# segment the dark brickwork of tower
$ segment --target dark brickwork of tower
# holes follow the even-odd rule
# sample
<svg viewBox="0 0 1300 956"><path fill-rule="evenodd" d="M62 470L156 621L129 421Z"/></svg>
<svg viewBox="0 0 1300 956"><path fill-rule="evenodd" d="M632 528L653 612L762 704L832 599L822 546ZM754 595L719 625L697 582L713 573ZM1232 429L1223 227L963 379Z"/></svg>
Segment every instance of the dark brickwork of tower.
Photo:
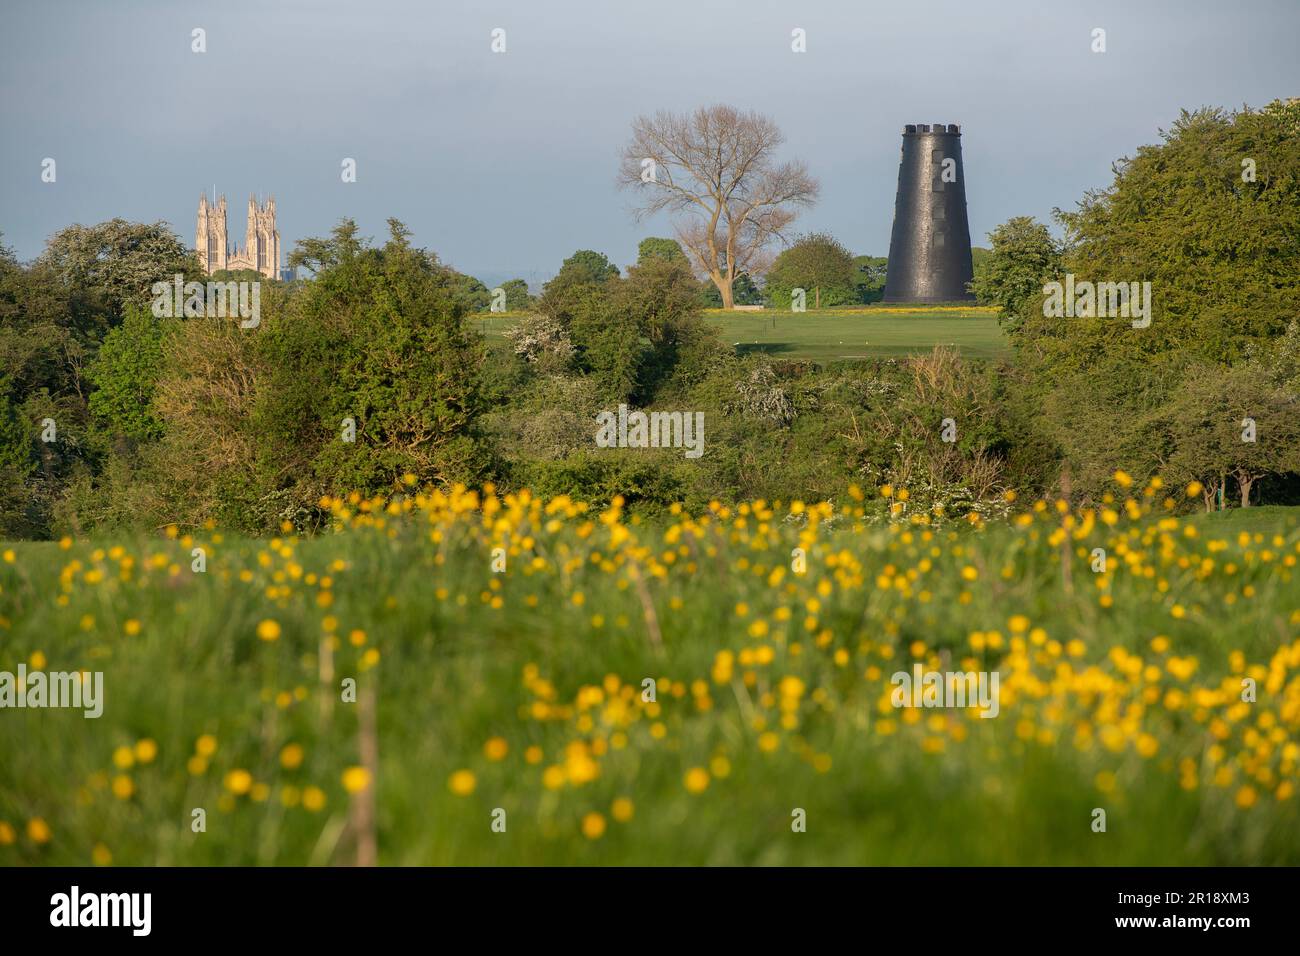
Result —
<svg viewBox="0 0 1300 956"><path fill-rule="evenodd" d="M961 147L960 128L956 124L908 125L904 127L894 222L891 236L884 301L924 303L974 301L966 285L972 278L972 262Z"/></svg>

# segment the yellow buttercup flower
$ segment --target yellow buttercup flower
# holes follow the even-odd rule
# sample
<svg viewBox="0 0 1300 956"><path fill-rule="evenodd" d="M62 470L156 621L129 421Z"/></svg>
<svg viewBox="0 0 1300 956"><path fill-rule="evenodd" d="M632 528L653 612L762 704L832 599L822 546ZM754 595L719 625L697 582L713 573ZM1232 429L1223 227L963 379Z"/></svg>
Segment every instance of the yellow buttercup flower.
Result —
<svg viewBox="0 0 1300 956"><path fill-rule="evenodd" d="M279 758L282 767L291 770L299 768L303 762L304 756L304 750L302 746L296 743L290 743L283 747L280 753Z"/></svg>
<svg viewBox="0 0 1300 956"><path fill-rule="evenodd" d="M462 769L454 772L449 779L449 787L451 792L459 796L467 796L473 793L476 787L476 778L472 771Z"/></svg>
<svg viewBox="0 0 1300 956"><path fill-rule="evenodd" d="M152 762L156 758L158 749L156 742L148 738L144 738L136 742L134 749L135 760L142 764L147 764Z"/></svg>
<svg viewBox="0 0 1300 956"><path fill-rule="evenodd" d="M28 838L33 842L37 844L44 844L49 842L52 836L51 830L47 822L42 817L34 817L28 821L26 830Z"/></svg>
<svg viewBox="0 0 1300 956"><path fill-rule="evenodd" d="M688 792L695 794L701 793L708 787L710 780L708 772L702 768L695 767L688 770L684 777L684 785Z"/></svg>
<svg viewBox="0 0 1300 956"><path fill-rule="evenodd" d="M253 783L252 775L245 769L234 769L227 773L223 781L225 788L234 794L239 795L247 794Z"/></svg>
<svg viewBox="0 0 1300 956"><path fill-rule="evenodd" d="M605 819L601 814L594 812L590 812L584 816L581 826L583 835L590 840L594 840L600 838L604 834L607 825Z"/></svg>
<svg viewBox="0 0 1300 956"><path fill-rule="evenodd" d="M562 788L566 784L567 777L563 768L557 765L550 765L543 772L542 779L542 783L545 788L549 790L557 790Z"/></svg>
<svg viewBox="0 0 1300 956"><path fill-rule="evenodd" d="M350 793L358 793L367 789L371 783L371 775L369 770L360 766L353 766L346 769L342 775L342 783L346 791Z"/></svg>

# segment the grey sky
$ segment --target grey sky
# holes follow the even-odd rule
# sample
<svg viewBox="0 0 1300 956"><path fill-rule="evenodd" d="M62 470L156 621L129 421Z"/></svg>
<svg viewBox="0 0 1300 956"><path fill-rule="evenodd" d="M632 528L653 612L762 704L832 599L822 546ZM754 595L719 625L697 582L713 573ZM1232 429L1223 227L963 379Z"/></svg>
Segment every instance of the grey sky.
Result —
<svg viewBox="0 0 1300 956"><path fill-rule="evenodd" d="M634 114L726 102L772 115L787 135L785 155L804 159L823 185L820 202L795 227L831 231L856 253L886 254L904 123L961 123L973 243L1013 214L1048 215L1109 181L1111 161L1158 137L1183 107L1260 105L1278 96L1300 95L1300 4L1293 0L1062 2L1030 0L881 3L862 0L460 0L223 0L3 0L0 25L0 232L24 260L38 255L48 235L67 224L108 219L167 220L192 244L197 199L214 184L231 202L230 231L242 240L248 194L275 194L285 252L301 237L325 234L341 216L354 216L368 236L383 237L385 217L396 216L445 261L494 282L513 274L544 279L576 248L596 248L625 266L644 235L671 235L666 219L637 225L628 213L631 196L614 188L618 154ZM40 182L42 158L57 159L57 184ZM490 53L490 31L506 29L508 53ZM342 158L358 160L358 182L340 182ZM193 27L206 28L208 52L190 53ZM1092 28L1107 29L1107 53L1090 52ZM807 30L807 54L791 53L791 29Z"/></svg>

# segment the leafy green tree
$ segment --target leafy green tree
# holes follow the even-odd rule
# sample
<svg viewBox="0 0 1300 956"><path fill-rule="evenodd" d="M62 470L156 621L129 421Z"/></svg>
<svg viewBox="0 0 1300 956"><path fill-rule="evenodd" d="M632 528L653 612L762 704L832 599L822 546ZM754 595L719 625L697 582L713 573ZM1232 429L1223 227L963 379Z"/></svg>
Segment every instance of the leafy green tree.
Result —
<svg viewBox="0 0 1300 956"><path fill-rule="evenodd" d="M733 301L735 305L761 305L764 301L764 292L754 281L748 272L742 272L737 276L733 286Z"/></svg>
<svg viewBox="0 0 1300 956"><path fill-rule="evenodd" d="M646 338L652 347L659 348L672 340L685 324L699 319L697 282L685 263L653 258L629 269L627 279L610 287L617 308L622 310L638 333Z"/></svg>
<svg viewBox="0 0 1300 956"><path fill-rule="evenodd" d="M638 249L638 265L645 265L655 259L679 265L690 271L690 261L677 240L668 238L650 237L640 243ZM748 273L743 272L737 275L732 287L733 303L737 305L763 304L763 294ZM724 305L721 293L712 281L699 282L698 304L706 308L720 308Z"/></svg>
<svg viewBox="0 0 1300 956"><path fill-rule="evenodd" d="M564 261L557 275L543 285L543 292L536 305L539 312L556 320L566 333L573 332L573 321L579 313L600 324L592 310L599 312L607 298L607 285L619 281L619 271L604 255L590 250L580 250ZM586 347L574 334L573 343L578 350L580 359ZM637 335L634 329L631 334L634 341Z"/></svg>
<svg viewBox="0 0 1300 956"><path fill-rule="evenodd" d="M659 259L670 262L678 262L689 267L689 262L678 241L670 238L648 237L640 242L638 249L638 265L644 264L650 259Z"/></svg>
<svg viewBox="0 0 1300 956"><path fill-rule="evenodd" d="M308 396L298 407L297 431L289 428L268 437L271 442L285 437L283 473L265 477L259 470L259 453L268 436L256 434L252 414L269 377L260 353L267 350L261 340L262 331L281 321L283 305L273 300L263 305L260 331L242 330L237 322L195 320L179 322L163 343L164 365L153 392L153 408L164 429L160 442L142 449L157 500L155 521L195 525L211 519L225 526L259 534L284 518L301 518L309 501L296 485L311 471L311 447L308 437L319 413ZM311 336L303 335L303 348L315 349ZM143 476L137 476L134 485L144 487ZM317 281L329 282L328 270Z"/></svg>
<svg viewBox="0 0 1300 956"><path fill-rule="evenodd" d="M15 454L28 461L32 468L9 469L0 493L6 500L4 525L12 535L48 535L54 506L74 474L94 466L94 453L87 439L87 395L92 389L84 371L112 320L103 290L79 287L42 258L27 266L18 263L10 250L0 244L0 378L4 383L10 465L17 461ZM40 421L51 417L56 422L58 442L36 442L34 435ZM15 451L18 432L25 452Z"/></svg>
<svg viewBox="0 0 1300 956"><path fill-rule="evenodd" d="M641 324L642 316L625 314L622 309L623 302L616 297L611 286L624 280L616 279L606 283L582 283L570 288L562 298L565 304L562 321L571 334L578 367L592 377L601 398L613 403L631 401L641 382L640 371L647 347L643 339ZM547 303L559 301L549 289Z"/></svg>
<svg viewBox="0 0 1300 956"><path fill-rule="evenodd" d="M579 250L563 261L558 274L544 286L544 292L563 289L576 285L587 284L599 284L619 277L620 271L605 255L591 250Z"/></svg>
<svg viewBox="0 0 1300 956"><path fill-rule="evenodd" d="M1088 193L1073 212L1057 212L1068 239L1062 268L1084 281L1150 281L1154 306L1150 326L1136 329L1122 319L1068 320L1033 318L1034 330L1050 359L1074 364L1094 361L1098 354L1119 348L1148 355L1183 348L1212 361L1236 361L1249 345L1281 334L1294 315L1300 289L1300 100L1236 112L1208 109L1182 113L1157 144L1141 146L1134 156L1116 162L1114 180L1108 188Z"/></svg>
<svg viewBox="0 0 1300 956"><path fill-rule="evenodd" d="M321 493L355 490L371 493L391 488L408 472L422 482L472 481L483 472L487 456L476 424L482 409L479 385L480 343L465 321L454 274L438 266L433 255L411 246L403 224L390 219L390 240L378 249L354 242L351 224L344 223L330 240L313 242L312 250L329 264L289 304L283 315L270 317L257 339L261 373L249 430L257 444L258 470L267 491L288 490L293 501L310 503ZM355 422L355 441L342 439L345 418Z"/></svg>
<svg viewBox="0 0 1300 956"><path fill-rule="evenodd" d="M79 289L98 293L114 316L120 317L127 304L147 306L152 300L151 286L158 281L170 282L179 273L192 280L200 277L198 261L164 221L145 225L117 218L91 226L74 225L64 228L51 237L40 259L62 281Z"/></svg>
<svg viewBox="0 0 1300 956"><path fill-rule="evenodd" d="M21 420L19 410L12 400L12 381L0 372L0 471L21 481L35 470L35 461L32 453L34 431Z"/></svg>
<svg viewBox="0 0 1300 956"><path fill-rule="evenodd" d="M853 268L854 302L868 303L882 300L885 286L888 259L884 257L862 255L852 258Z"/></svg>
<svg viewBox="0 0 1300 956"><path fill-rule="evenodd" d="M25 536L33 531L30 511L35 503L28 486L28 480L36 470L36 461L33 452L33 432L24 422L20 411L11 399L12 383L6 375L0 372L0 534L9 537Z"/></svg>
<svg viewBox="0 0 1300 956"><path fill-rule="evenodd" d="M507 280L501 287L505 294L505 306L508 311L523 311L529 309L534 302L534 298L529 291L526 281L520 278Z"/></svg>
<svg viewBox="0 0 1300 956"><path fill-rule="evenodd" d="M280 281L276 279L270 279L253 269L216 270L206 277L205 281L214 282L260 282L266 284Z"/></svg>
<svg viewBox="0 0 1300 956"><path fill-rule="evenodd" d="M988 235L993 247L981 258L981 267L970 287L979 302L1000 308L1002 321L1012 331L1018 328L1022 309L1028 303L1041 305L1043 282L1060 278L1061 254L1059 245L1046 226L1029 217L1014 217L996 228Z"/></svg>
<svg viewBox="0 0 1300 956"><path fill-rule="evenodd" d="M0 395L0 481L13 493L15 488L20 488L24 479L34 471L34 460L31 453L32 435L20 418L20 414L8 394L8 382L0 378L0 389L4 390Z"/></svg>
<svg viewBox="0 0 1300 956"><path fill-rule="evenodd" d="M700 284L685 263L652 256L628 270L627 278L612 277L600 282L582 282L561 290L549 287L537 305L539 314L516 339L516 351L547 352L549 342L559 346L561 365L572 365L579 373L590 378L601 401L647 403L670 381L680 388L713 359L716 348L721 348L712 329L700 317ZM533 362L539 369L555 363Z"/></svg>
<svg viewBox="0 0 1300 956"><path fill-rule="evenodd" d="M1170 407L1192 408L1183 392L1185 379L1211 379L1206 367L1234 365L1284 334L1300 289L1300 104L1272 104L1262 110L1185 112L1157 144L1141 147L1135 156L1117 162L1111 187L1087 194L1073 213L1057 212L1067 239L1054 280L1073 273L1076 282L1151 282L1151 321L1137 329L1128 318L1058 318L1043 316L1041 285L1034 289L1034 268L1024 276L1024 295L1003 320L1017 331L1018 357L1032 377L1043 424L1063 450L1076 493L1097 494L1106 486L1105 476L1117 466L1136 474L1208 475L1201 483L1211 489L1233 472L1202 471L1215 448L1259 453L1227 442L1233 436L1216 416L1222 436L1207 432L1200 453L1192 434L1169 420ZM1257 482L1250 471L1242 471L1238 486ZM1194 418L1210 430L1208 417Z"/></svg>
<svg viewBox="0 0 1300 956"><path fill-rule="evenodd" d="M1168 414L1175 449L1168 467L1180 482L1194 480L1202 483L1207 511L1230 477L1235 483L1242 507L1249 506L1253 487L1261 478L1300 474L1300 396L1273 383L1266 365L1250 361L1231 367L1200 365L1190 370L1169 407Z"/></svg>
<svg viewBox="0 0 1300 956"><path fill-rule="evenodd" d="M973 281L971 287L973 291L981 279L985 275L992 250L986 247L973 246L971 250L972 258ZM980 299L977 294L977 301L982 305L991 304Z"/></svg>
<svg viewBox="0 0 1300 956"><path fill-rule="evenodd" d="M345 217L336 224L329 237L310 237L301 239L287 257L288 265L295 268L305 268L314 274L356 257L368 243L358 236L359 229L355 221ZM402 232L401 242L409 242L409 232ZM395 221L390 219L390 228Z"/></svg>
<svg viewBox="0 0 1300 956"><path fill-rule="evenodd" d="M443 266L452 298L467 312L484 312L491 308L491 293L484 283L473 277Z"/></svg>
<svg viewBox="0 0 1300 956"><path fill-rule="evenodd" d="M1246 348L1247 360L1259 363L1267 373L1270 382L1275 386L1300 395L1300 318L1289 323L1284 334L1263 344L1253 343Z"/></svg>
<svg viewBox="0 0 1300 956"><path fill-rule="evenodd" d="M1186 374L1187 357L1173 353L1153 361L1134 354L1119 352L1093 364L1048 370L1023 352L1018 358L1027 365L1027 401L1038 406L1037 424L1061 450L1063 477L1067 477L1073 494L1095 499L1109 485L1114 469L1121 468L1135 475L1158 475L1173 449L1164 413Z"/></svg>
<svg viewBox="0 0 1300 956"><path fill-rule="evenodd" d="M737 276L733 286L733 305L764 305L764 292L748 273L742 273ZM722 294L712 282L702 282L699 301L703 308L723 308Z"/></svg>
<svg viewBox="0 0 1300 956"><path fill-rule="evenodd" d="M390 492L408 473L424 484L480 480L491 457L477 423L482 410L480 383L481 342L464 321L464 306L456 299L455 278L430 252L412 246L405 226L390 220L390 239L380 248L358 238L354 222L344 219L329 237L308 239L294 251L294 258L315 272L313 279L263 304L263 320L257 330L219 321L183 321L162 344L165 365L152 401L165 434L149 455L164 514L187 523L210 518L247 532L265 532L287 519L307 523L315 518L320 494Z"/></svg>
<svg viewBox="0 0 1300 956"><path fill-rule="evenodd" d="M800 288L812 293L812 306L819 309L824 305L837 305L852 301L854 297L855 270L853 256L835 237L822 233L813 233L801 237L777 256L766 277L766 291L769 299L775 307L789 307L793 289Z"/></svg>
<svg viewBox="0 0 1300 956"><path fill-rule="evenodd" d="M98 429L110 436L122 436L139 444L161 438L162 426L152 407L153 393L163 365L164 323L140 306L128 306L122 323L107 334L86 376L96 387L89 397L89 410Z"/></svg>

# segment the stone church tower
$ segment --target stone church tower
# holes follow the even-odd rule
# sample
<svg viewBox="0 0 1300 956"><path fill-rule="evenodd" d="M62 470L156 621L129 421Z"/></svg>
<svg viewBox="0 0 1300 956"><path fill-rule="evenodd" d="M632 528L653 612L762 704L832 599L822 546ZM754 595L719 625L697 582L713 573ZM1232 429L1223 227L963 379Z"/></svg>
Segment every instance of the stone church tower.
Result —
<svg viewBox="0 0 1300 956"><path fill-rule="evenodd" d="M226 200L223 195L215 206L209 204L205 193L199 201L195 248L205 273L210 274L215 271L226 269L228 251L226 217Z"/></svg>
<svg viewBox="0 0 1300 956"><path fill-rule="evenodd" d="M276 211L274 197L260 206L252 196L248 204L245 243L242 247L231 247L228 240L226 199L223 194L215 205L209 203L207 196L202 195L198 209L195 248L205 273L210 274L219 270L251 269L271 279L280 279L280 235L276 227Z"/></svg>

